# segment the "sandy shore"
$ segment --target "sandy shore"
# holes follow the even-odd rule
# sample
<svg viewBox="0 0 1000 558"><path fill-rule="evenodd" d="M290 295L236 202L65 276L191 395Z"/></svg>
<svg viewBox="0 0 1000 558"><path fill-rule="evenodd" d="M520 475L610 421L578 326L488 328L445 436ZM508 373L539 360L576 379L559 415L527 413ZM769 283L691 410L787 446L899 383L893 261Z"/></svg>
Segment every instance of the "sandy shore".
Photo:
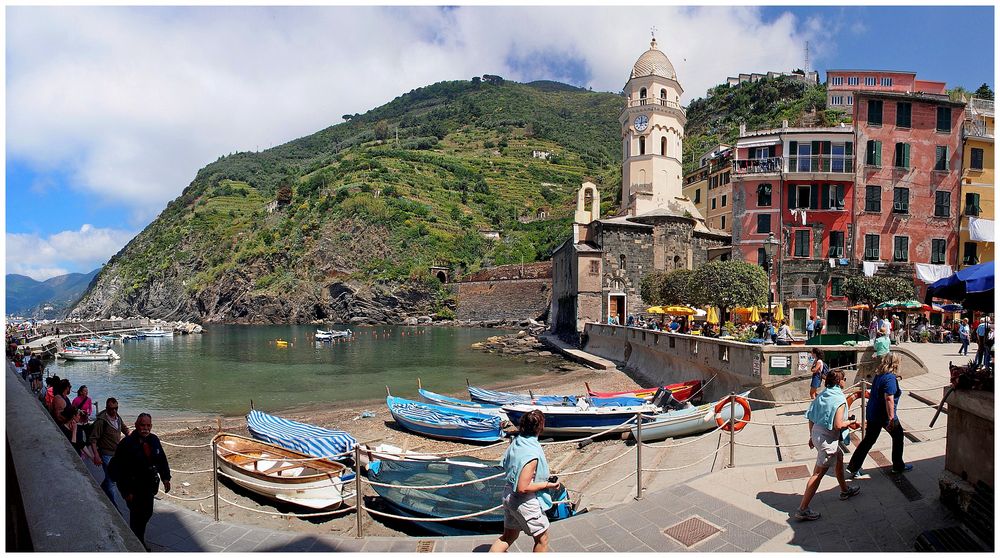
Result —
<svg viewBox="0 0 1000 558"><path fill-rule="evenodd" d="M483 449L476 445L435 440L402 431L392 419L383 399L332 405L317 405L279 412L282 417L350 432L360 443L388 443L405 449L431 453L468 449L468 455L489 459L498 459L505 446ZM255 511L245 510L222 502L220 506L220 520L284 530L355 535L356 516L351 512L320 518L307 519L264 514L259 512L309 512L292 506L281 506L222 481L219 494L225 499ZM525 377L482 387L525 393L530 389L535 393L580 394L585 391L584 382L601 391L617 391L640 387L621 371L599 371L581 367L568 367L564 361L552 360L561 366L553 369L552 363L537 376ZM165 443L192 446L207 444L220 427L224 432L247 435L244 416L214 418L173 418L154 422L154 430ZM191 498L212 494L212 477L210 473L186 474L179 472L212 469L211 447L188 448L166 445L166 451L174 474L172 496ZM366 535L387 536L415 534L399 532L399 524L386 524L365 514L363 528ZM564 470L573 464L574 443L547 447L546 453L551 464L560 464ZM166 497L170 502L213 516L212 500L184 501ZM367 506L378 506L370 498L374 494L368 486L364 492ZM362 411L374 411L375 417L360 418ZM447 394L467 399L467 392ZM605 440L597 444L622 443L617 440ZM518 357L497 355L504 360Z"/></svg>

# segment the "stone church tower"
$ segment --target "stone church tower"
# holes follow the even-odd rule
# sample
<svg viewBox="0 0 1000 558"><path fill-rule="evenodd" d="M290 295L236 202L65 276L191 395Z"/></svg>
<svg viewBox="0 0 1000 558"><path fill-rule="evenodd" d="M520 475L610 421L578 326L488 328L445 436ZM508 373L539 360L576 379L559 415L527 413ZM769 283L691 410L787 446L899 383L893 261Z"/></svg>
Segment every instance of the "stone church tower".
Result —
<svg viewBox="0 0 1000 558"><path fill-rule="evenodd" d="M622 207L627 215L636 216L666 206L675 199L682 197L682 141L686 119L685 112L679 102L683 90L678 82L674 67L666 55L658 49L656 39L652 38L649 49L640 56L634 65L629 79L624 88L628 103L619 118L622 129L623 169Z"/></svg>

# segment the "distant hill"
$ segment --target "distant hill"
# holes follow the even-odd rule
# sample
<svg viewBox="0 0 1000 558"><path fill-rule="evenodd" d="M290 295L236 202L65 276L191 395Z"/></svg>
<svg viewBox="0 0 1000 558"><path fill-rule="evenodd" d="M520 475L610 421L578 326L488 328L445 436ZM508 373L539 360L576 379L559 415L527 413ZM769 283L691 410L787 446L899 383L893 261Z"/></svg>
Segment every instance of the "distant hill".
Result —
<svg viewBox="0 0 1000 558"><path fill-rule="evenodd" d="M49 319L65 316L74 303L78 301L100 269L87 273L73 273L53 277L45 281L38 281L26 276L15 274L6 274L6 313L39 319Z"/></svg>

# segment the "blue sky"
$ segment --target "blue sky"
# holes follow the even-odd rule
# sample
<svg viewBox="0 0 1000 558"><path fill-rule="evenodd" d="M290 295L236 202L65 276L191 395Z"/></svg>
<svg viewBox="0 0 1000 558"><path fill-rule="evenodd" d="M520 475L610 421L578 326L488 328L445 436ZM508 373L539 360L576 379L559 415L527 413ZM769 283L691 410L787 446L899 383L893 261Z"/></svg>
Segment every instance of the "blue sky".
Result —
<svg viewBox="0 0 1000 558"><path fill-rule="evenodd" d="M739 72L789 70L803 66L803 44L810 41L812 69L868 68L915 70L919 77L975 89L981 82L994 83L994 8L853 7L393 7L167 8L7 7L6 270L41 279L67 271L87 272L105 262L159 213L188 184L200 167L229 152L265 149L340 122L341 114L363 112L414 88L440 81L490 73L521 81L551 79L606 91L620 91L634 60L648 47L650 25L656 25L659 45L673 61L685 91L682 103L701 97L708 88Z"/></svg>

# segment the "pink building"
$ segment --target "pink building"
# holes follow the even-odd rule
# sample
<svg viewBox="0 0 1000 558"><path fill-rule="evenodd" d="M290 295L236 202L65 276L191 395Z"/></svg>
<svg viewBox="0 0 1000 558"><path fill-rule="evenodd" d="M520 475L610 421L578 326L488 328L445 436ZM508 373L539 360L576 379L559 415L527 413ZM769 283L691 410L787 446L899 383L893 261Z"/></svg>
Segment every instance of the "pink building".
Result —
<svg viewBox="0 0 1000 558"><path fill-rule="evenodd" d="M939 95L946 94L944 82L917 80L914 72L882 70L828 70L827 75L827 87L828 91L827 108L842 110L850 114L858 91L907 94L920 93Z"/></svg>

